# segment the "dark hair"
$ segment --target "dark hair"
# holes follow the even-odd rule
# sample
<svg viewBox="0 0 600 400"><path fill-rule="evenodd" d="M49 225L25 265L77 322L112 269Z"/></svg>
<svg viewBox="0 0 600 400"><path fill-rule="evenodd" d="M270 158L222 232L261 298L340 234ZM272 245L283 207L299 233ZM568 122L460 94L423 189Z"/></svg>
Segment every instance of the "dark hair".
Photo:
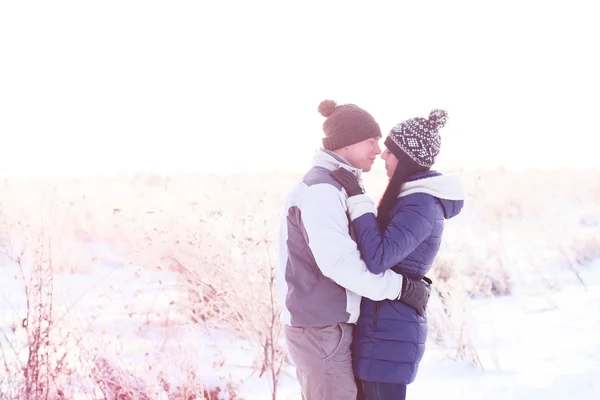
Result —
<svg viewBox="0 0 600 400"><path fill-rule="evenodd" d="M400 154L395 155L398 159L398 163L394 172L381 198L377 208L378 212L377 220L382 231L387 227L389 220L388 214L395 203L398 197L401 188L408 179L413 175L420 172L424 172L430 169L430 167L420 166L405 153L403 152L397 152Z"/></svg>

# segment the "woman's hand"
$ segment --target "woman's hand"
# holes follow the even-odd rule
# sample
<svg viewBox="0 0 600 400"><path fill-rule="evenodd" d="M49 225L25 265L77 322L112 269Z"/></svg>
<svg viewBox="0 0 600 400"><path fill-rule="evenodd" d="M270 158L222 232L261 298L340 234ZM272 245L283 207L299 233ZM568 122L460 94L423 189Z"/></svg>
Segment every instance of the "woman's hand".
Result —
<svg viewBox="0 0 600 400"><path fill-rule="evenodd" d="M331 172L330 174L336 181L342 185L346 191L349 197L364 194L363 190L359 184L358 180L354 174L347 170L343 168L339 168L336 170Z"/></svg>
<svg viewBox="0 0 600 400"><path fill-rule="evenodd" d="M409 278L407 275L402 274L403 279L401 295L400 294L399 300L413 308L419 315L424 316L431 292L431 286L432 282L429 278L425 277L419 280Z"/></svg>

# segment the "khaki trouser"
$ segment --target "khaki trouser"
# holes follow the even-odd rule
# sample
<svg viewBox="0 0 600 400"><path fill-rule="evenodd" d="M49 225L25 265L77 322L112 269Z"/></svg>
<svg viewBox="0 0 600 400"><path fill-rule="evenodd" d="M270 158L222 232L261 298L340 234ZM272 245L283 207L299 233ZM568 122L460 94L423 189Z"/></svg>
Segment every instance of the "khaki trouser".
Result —
<svg viewBox="0 0 600 400"><path fill-rule="evenodd" d="M343 323L322 327L297 327L285 326L285 332L287 345L290 356L296 367L298 380L301 387L303 400L357 400L357 389L352 366L351 347L354 325Z"/></svg>

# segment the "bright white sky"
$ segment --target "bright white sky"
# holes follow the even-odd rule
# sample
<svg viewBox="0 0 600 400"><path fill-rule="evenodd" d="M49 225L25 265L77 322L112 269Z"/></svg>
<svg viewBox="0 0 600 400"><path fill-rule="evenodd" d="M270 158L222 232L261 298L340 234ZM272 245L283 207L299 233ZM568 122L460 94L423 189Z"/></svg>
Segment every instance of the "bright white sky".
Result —
<svg viewBox="0 0 600 400"><path fill-rule="evenodd" d="M308 2L260 1L214 2L192 1L12 2L0 3L0 174L85 174L140 170L169 171L304 170L321 141L323 119L315 109L325 97L341 103L352 102L372 112L386 134L395 123L416 116L426 117L433 107L449 111L449 124L442 130L443 144L439 168L496 168L600 167L598 152L600 99L599 25L592 1L502 1L497 2L419 1L322 1Z"/></svg>

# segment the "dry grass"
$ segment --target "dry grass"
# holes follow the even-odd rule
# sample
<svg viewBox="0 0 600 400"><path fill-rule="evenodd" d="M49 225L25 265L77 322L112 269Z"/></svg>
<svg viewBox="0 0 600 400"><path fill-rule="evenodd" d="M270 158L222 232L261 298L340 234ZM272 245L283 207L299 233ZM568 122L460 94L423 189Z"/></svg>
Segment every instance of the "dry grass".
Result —
<svg viewBox="0 0 600 400"><path fill-rule="evenodd" d="M273 296L273 268L280 213L285 197L299 174L280 174L267 176L180 176L138 175L131 178L76 181L4 181L0 190L0 247L7 253L5 258L35 267L22 271L28 290L26 333L10 347L3 345L4 374L0 381L21 382L4 394L9 398L35 393L37 398L70 398L76 387L101 398L151 398L158 389L169 394L169 398L212 399L237 396L235 386L207 389L192 369L182 365L184 380L165 374L152 378L107 360L90 345L84 345L85 329L66 329L68 317L57 321L52 299L52 275L59 273L86 273L98 264L109 262L177 273L184 295L173 304L177 317L161 324L191 323L204 325L207 330L227 326L250 343L255 355L256 374L268 374L275 389L285 357L278 320L279 308ZM599 230L600 202L600 182L595 171L570 172L559 171L552 173L535 172L515 174L505 172L465 173L464 178L469 194L463 214L447 224L443 248L432 272L439 304L430 307L433 340L448 347L448 358L469 358L476 364L481 364L469 333L469 299L474 297L510 295L518 285L532 279L543 281L550 290L561 288L546 271L547 265L561 265L577 276L578 267L600 256ZM386 184L383 176L373 174L366 176L366 187L376 200ZM18 365L11 353L26 354L27 365Z"/></svg>

